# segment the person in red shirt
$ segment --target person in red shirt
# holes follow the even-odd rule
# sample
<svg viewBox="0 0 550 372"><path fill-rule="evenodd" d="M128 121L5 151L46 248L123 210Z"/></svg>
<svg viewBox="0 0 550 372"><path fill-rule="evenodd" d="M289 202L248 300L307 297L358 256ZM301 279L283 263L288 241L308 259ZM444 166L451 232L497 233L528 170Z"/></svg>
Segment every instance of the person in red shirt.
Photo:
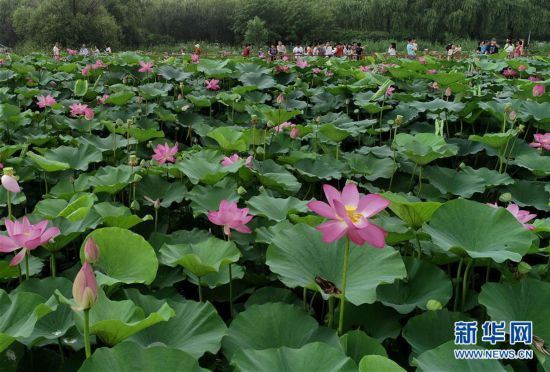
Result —
<svg viewBox="0 0 550 372"><path fill-rule="evenodd" d="M246 44L244 48L243 53L242 52L243 57L249 57L250 55L251 50L251 46L250 44Z"/></svg>
<svg viewBox="0 0 550 372"><path fill-rule="evenodd" d="M335 53L333 54L337 57L343 57L344 55L344 48L343 44L339 43L335 48Z"/></svg>
<svg viewBox="0 0 550 372"><path fill-rule="evenodd" d="M200 46L199 44L195 44L195 50L194 54L195 54L199 56L201 55L201 51Z"/></svg>

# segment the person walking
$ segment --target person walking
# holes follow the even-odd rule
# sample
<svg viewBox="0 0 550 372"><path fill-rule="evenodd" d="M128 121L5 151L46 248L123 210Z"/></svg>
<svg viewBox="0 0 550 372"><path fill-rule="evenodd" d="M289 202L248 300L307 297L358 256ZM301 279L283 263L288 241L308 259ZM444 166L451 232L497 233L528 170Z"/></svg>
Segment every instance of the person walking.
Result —
<svg viewBox="0 0 550 372"><path fill-rule="evenodd" d="M406 51L407 53L407 58L411 59L415 59L416 57L416 51L417 47L416 47L413 39L409 38L407 41Z"/></svg>

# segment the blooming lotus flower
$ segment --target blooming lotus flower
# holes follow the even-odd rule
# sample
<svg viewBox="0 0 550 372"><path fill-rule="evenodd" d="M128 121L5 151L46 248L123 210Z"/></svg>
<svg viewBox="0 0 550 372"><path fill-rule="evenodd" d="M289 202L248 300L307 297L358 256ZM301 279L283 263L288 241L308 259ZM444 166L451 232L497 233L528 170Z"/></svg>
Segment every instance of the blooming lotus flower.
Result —
<svg viewBox="0 0 550 372"><path fill-rule="evenodd" d="M393 94L395 90L395 87L394 87L390 85L387 89L386 91L386 95L387 97L391 97Z"/></svg>
<svg viewBox="0 0 550 372"><path fill-rule="evenodd" d="M419 63L424 64L426 64L426 60L425 57L420 56L418 59Z"/></svg>
<svg viewBox="0 0 550 372"><path fill-rule="evenodd" d="M234 154L228 157L224 157L221 162L221 165L225 167L230 166L239 161L243 159L237 154ZM245 166L249 168L252 168L252 164L253 158L252 156L248 156L245 161Z"/></svg>
<svg viewBox="0 0 550 372"><path fill-rule="evenodd" d="M517 118L517 113L515 111L511 111L508 115L510 120L513 121L515 121Z"/></svg>
<svg viewBox="0 0 550 372"><path fill-rule="evenodd" d="M198 64L200 61L200 56L198 54L194 53L195 54L192 54L191 58L191 62L195 64Z"/></svg>
<svg viewBox="0 0 550 372"><path fill-rule="evenodd" d="M302 69L303 69L309 66L308 62L301 59L297 59L296 62L297 67L301 68Z"/></svg>
<svg viewBox="0 0 550 372"><path fill-rule="evenodd" d="M535 76L530 76L528 79L529 81L536 82L540 81L541 79Z"/></svg>
<svg viewBox="0 0 550 372"><path fill-rule="evenodd" d="M537 215L533 214L526 210L520 210L518 204L510 203L506 209L509 212L515 217L517 221L523 225L526 229L531 230L535 229L535 226L526 223L537 217ZM488 203L486 204L494 208L500 207L495 203Z"/></svg>
<svg viewBox="0 0 550 372"><path fill-rule="evenodd" d="M290 137L293 139L297 138L299 134L299 128L294 125L293 125L290 132Z"/></svg>
<svg viewBox="0 0 550 372"><path fill-rule="evenodd" d="M289 67L285 65L280 65L276 66L276 72L278 73L287 72L289 69Z"/></svg>
<svg viewBox="0 0 550 372"><path fill-rule="evenodd" d="M317 74L316 75L321 73L321 69L319 68L314 68L311 70L313 74Z"/></svg>
<svg viewBox="0 0 550 372"><path fill-rule="evenodd" d="M91 65L87 64L82 70L81 73L83 76L87 76L91 69Z"/></svg>
<svg viewBox="0 0 550 372"><path fill-rule="evenodd" d="M5 174L1 177L1 185L8 191L13 193L17 193L21 191L20 187L17 180L13 175Z"/></svg>
<svg viewBox="0 0 550 372"><path fill-rule="evenodd" d="M84 247L84 251L85 261L88 262L92 264L96 263L99 258L99 253L100 255L99 249L95 242L93 238L89 237L87 240Z"/></svg>
<svg viewBox="0 0 550 372"><path fill-rule="evenodd" d="M77 50L69 49L67 49L68 54L71 55L77 55Z"/></svg>
<svg viewBox="0 0 550 372"><path fill-rule="evenodd" d="M331 77L335 74L331 71L329 70L326 70L325 73L324 73L326 77Z"/></svg>
<svg viewBox="0 0 550 372"><path fill-rule="evenodd" d="M151 62L140 61L139 63L141 67L138 71L138 72L145 73L152 73L154 64L155 63Z"/></svg>
<svg viewBox="0 0 550 372"><path fill-rule="evenodd" d="M536 84L533 88L532 93L534 97L540 97L545 94L545 86L541 84Z"/></svg>
<svg viewBox="0 0 550 372"><path fill-rule="evenodd" d="M449 87L447 87L444 93L446 97L450 97L452 94L452 89Z"/></svg>
<svg viewBox="0 0 550 372"><path fill-rule="evenodd" d="M219 82L220 81L216 79L212 79L210 80L205 80L205 86L207 90L215 91L220 90Z"/></svg>
<svg viewBox="0 0 550 372"><path fill-rule="evenodd" d="M154 154L151 158L155 160L161 165L167 162L175 163L175 156L178 151L178 145L177 143L172 147L169 146L167 142L163 145L159 143L154 150Z"/></svg>
<svg viewBox="0 0 550 372"><path fill-rule="evenodd" d="M427 74L433 74L431 75L436 74L437 74L437 70L435 69L429 69L431 70L427 70Z"/></svg>
<svg viewBox="0 0 550 372"><path fill-rule="evenodd" d="M530 143L529 146L534 148L538 148L546 150L550 150L550 132L548 132L544 134L534 134L534 142Z"/></svg>
<svg viewBox="0 0 550 372"><path fill-rule="evenodd" d="M510 68L507 68L503 70L502 73L505 77L510 77L508 78L515 77L517 74L518 73L514 70Z"/></svg>
<svg viewBox="0 0 550 372"><path fill-rule="evenodd" d="M246 225L253 217L252 215L248 215L249 208L239 209L236 202L230 202L226 200L222 200L219 206L219 211L208 211L208 217L209 221L216 225L223 226L224 233L229 236L231 235L231 229L237 230L238 232L245 233L251 233L251 229Z"/></svg>
<svg viewBox="0 0 550 372"><path fill-rule="evenodd" d="M98 103L103 104L105 104L106 100L110 97L109 94L103 94L102 96L97 98L98 102Z"/></svg>
<svg viewBox="0 0 550 372"><path fill-rule="evenodd" d="M429 88L431 88L433 90L438 90L440 87L438 83L436 82L431 82L433 83L429 84Z"/></svg>
<svg viewBox="0 0 550 372"><path fill-rule="evenodd" d="M368 72L372 69L371 68L370 66L360 66L359 69L360 71L364 72Z"/></svg>
<svg viewBox="0 0 550 372"><path fill-rule="evenodd" d="M70 107L71 112L71 116L84 116L86 120L92 120L94 117L94 111L85 104L77 103L73 103Z"/></svg>
<svg viewBox="0 0 550 372"><path fill-rule="evenodd" d="M18 249L21 249L10 262L10 266L16 266L22 261L28 251L33 250L40 246L45 244L55 237L59 235L60 231L57 227L47 228L48 222L47 220L41 221L34 225L30 223L26 216L20 221L13 221L6 219L5 223L8 234L8 236L0 236L0 252L12 252Z"/></svg>
<svg viewBox="0 0 550 372"><path fill-rule="evenodd" d="M290 122L284 122L280 124L274 127L273 126L273 130L277 133L278 133L282 132L285 128L293 126L294 124Z"/></svg>
<svg viewBox="0 0 550 372"><path fill-rule="evenodd" d="M46 107L50 107L57 103L57 102L54 97L49 94L45 96L38 96L38 104L37 102L38 107L42 109Z"/></svg>
<svg viewBox="0 0 550 372"><path fill-rule="evenodd" d="M95 70L107 67L101 60L96 60L96 62L90 67L94 70Z"/></svg>
<svg viewBox="0 0 550 372"><path fill-rule="evenodd" d="M521 64L518 68L518 71L524 71L528 68L526 66L522 64L522 66Z"/></svg>
<svg viewBox="0 0 550 372"><path fill-rule="evenodd" d="M74 310L78 311L90 309L93 306L97 299L98 285L92 268L88 262L84 262L82 267L76 276L73 284L72 293L76 306Z"/></svg>
<svg viewBox="0 0 550 372"><path fill-rule="evenodd" d="M341 193L333 187L327 184L323 185L324 192L328 203L320 201L312 201L308 203L309 209L323 217L331 219L315 228L323 233L323 242L329 243L333 242L347 235L351 241L360 246L366 243L378 248L383 248L385 244L385 238L387 234L383 229L368 219L385 209L391 203L378 194L372 194L361 196L358 191L357 186L353 183L348 183L344 188Z"/></svg>
<svg viewBox="0 0 550 372"><path fill-rule="evenodd" d="M285 54L282 58L283 61L288 61L289 59L290 58L286 55Z"/></svg>

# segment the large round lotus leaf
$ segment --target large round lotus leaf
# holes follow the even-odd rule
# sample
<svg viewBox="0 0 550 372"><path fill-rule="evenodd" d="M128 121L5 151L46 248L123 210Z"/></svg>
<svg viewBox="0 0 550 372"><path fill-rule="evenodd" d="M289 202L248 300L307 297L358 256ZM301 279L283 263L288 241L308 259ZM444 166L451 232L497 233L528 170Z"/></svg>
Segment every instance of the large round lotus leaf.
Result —
<svg viewBox="0 0 550 372"><path fill-rule="evenodd" d="M485 189L485 180L479 176L455 171L457 170L441 167L426 167L423 172L423 174L430 183L442 193L447 194L455 195L467 198L471 197L474 193L482 193Z"/></svg>
<svg viewBox="0 0 550 372"><path fill-rule="evenodd" d="M377 289L377 297L384 305L392 307L401 313L405 314L411 312L417 307L425 310L429 300L438 300L444 307L452 295L452 283L444 271L431 263L410 257L403 257L407 271L407 278L403 280L398 280L392 284L380 285Z"/></svg>
<svg viewBox="0 0 550 372"><path fill-rule="evenodd" d="M134 335L129 339L144 347L160 344L185 351L194 357L199 358L206 352L216 354L220 347L222 338L226 332L227 328L211 303L207 302L197 302L183 299L177 301L168 299L168 304L174 311L176 315L166 322L161 322ZM147 313L155 311L162 306L163 302L151 296L141 295L137 289L126 290L127 297Z"/></svg>
<svg viewBox="0 0 550 372"><path fill-rule="evenodd" d="M446 203L434 213L431 220L423 229L431 235L433 242L445 251L450 251L457 254L466 254L473 258L490 258L499 263L509 259L518 263L531 245L534 235L526 229L504 208L494 208L471 200L456 199Z"/></svg>
<svg viewBox="0 0 550 372"><path fill-rule="evenodd" d="M367 355L360 360L359 367L359 372L404 372L407 371L401 367L396 363L390 359L386 357L379 355Z"/></svg>
<svg viewBox="0 0 550 372"><path fill-rule="evenodd" d="M245 301L245 308L249 308L251 306L264 304L270 302L278 302L290 304L294 304L300 306L302 303L300 299L289 289L285 288L266 287L262 287L251 294L249 298Z"/></svg>
<svg viewBox="0 0 550 372"><path fill-rule="evenodd" d="M94 193L100 193L105 192L111 194L115 194L130 184L132 176L134 172L131 166L121 165L117 167L107 166L103 167L96 172L94 176L89 179L89 183L94 187Z"/></svg>
<svg viewBox="0 0 550 372"><path fill-rule="evenodd" d="M270 372L293 371L356 371L357 367L353 360L345 356L342 351L322 343L315 342L306 345L300 348L293 348L285 347L262 350L253 350L251 349L238 351L231 360L231 365L239 372Z"/></svg>
<svg viewBox="0 0 550 372"><path fill-rule="evenodd" d="M177 167L188 177L192 184L196 184L200 182L211 185L215 184L228 174L237 172L243 164L238 162L226 167L222 166L220 162L224 158L219 152L211 150L204 150L185 157L185 159L177 163Z"/></svg>
<svg viewBox="0 0 550 372"><path fill-rule="evenodd" d="M454 352L455 349L469 349L484 350L484 348L476 345L470 346L455 345L454 340L445 343L431 350L424 352L414 359L419 371L425 372L434 371L450 371L473 372L485 371L498 372L505 372L506 370L499 361L493 360L455 359Z"/></svg>
<svg viewBox="0 0 550 372"><path fill-rule="evenodd" d="M419 165L425 165L436 159L448 157L456 155L458 151L458 147L453 144L447 144L443 138L432 133L419 133L415 135L404 133L400 133L395 138L393 144L398 151L408 157L410 160Z"/></svg>
<svg viewBox="0 0 550 372"><path fill-rule="evenodd" d="M145 196L153 200L159 199L162 207L168 208L174 203L178 203L182 201L187 191L185 186L183 183L177 182L170 183L163 178L157 175L145 175L136 187L136 196L143 201Z"/></svg>
<svg viewBox="0 0 550 372"><path fill-rule="evenodd" d="M212 273L219 272L221 267L238 261L241 254L234 242L221 240L214 237L209 238L194 244L176 244L172 245L166 244L161 248L160 253L161 261L168 266L173 266L180 265L193 274L200 277Z"/></svg>
<svg viewBox="0 0 550 372"><path fill-rule="evenodd" d="M256 216L263 216L271 220L278 221L284 220L290 212L294 213L299 212L307 212L306 202L293 197L283 198L272 197L265 193L263 193L249 199L247 203L250 208L250 213Z"/></svg>
<svg viewBox="0 0 550 372"><path fill-rule="evenodd" d="M230 325L227 334L223 340L223 350L228 359L239 349L248 349L261 350L286 346L293 348L298 348L313 341L324 341L339 347L339 341L335 331L320 327L315 319L310 316L300 308L291 304L277 303L267 303L265 304L252 306L237 315Z"/></svg>
<svg viewBox="0 0 550 372"><path fill-rule="evenodd" d="M402 327L400 321L404 316L392 308L382 305L379 301L372 304L365 304L358 306L351 304L346 305L344 320L344 331L348 330L361 329L371 336L381 342L388 338L397 338L401 331Z"/></svg>
<svg viewBox="0 0 550 372"><path fill-rule="evenodd" d="M98 372L109 371L124 372L147 371L177 371L184 372L207 371L199 366L198 361L190 355L180 350L165 347L157 346L145 348L131 342L124 342L112 348L105 347L95 350L92 356L84 362L78 372Z"/></svg>
<svg viewBox="0 0 550 372"><path fill-rule="evenodd" d="M445 309L438 311L428 311L409 319L403 330L402 335L411 346L415 354L420 354L425 351L433 349L446 342L454 339L454 322L461 321L467 321L471 320L468 316L458 312L451 312Z"/></svg>
<svg viewBox="0 0 550 372"><path fill-rule="evenodd" d="M279 275L282 282L289 287L304 287L315 290L321 291L315 280L318 276L333 283L340 289L345 245L345 238L330 244L322 242L321 233L312 227L302 224L297 224L288 229L277 231L272 239L266 255L266 261L272 272ZM346 296L347 300L357 305L365 303L373 303L376 299L376 287L381 284L390 283L397 279L405 277L406 271L399 253L390 247L376 249L367 245L360 247L351 244L350 251Z"/></svg>
<svg viewBox="0 0 550 372"><path fill-rule="evenodd" d="M25 292L19 292L11 295L0 288L0 352L6 349L16 338L23 337L29 337L32 333L36 324L40 319L56 309L56 302L54 298L46 300L42 296L35 293Z"/></svg>
<svg viewBox="0 0 550 372"><path fill-rule="evenodd" d="M93 266L96 269L98 282L102 284L112 285L116 283L138 283L151 284L155 278L158 267L158 260L152 247L142 236L125 229L113 227L98 229L89 234L86 239L93 238L99 248L100 254L99 261ZM83 242L80 254L83 260L85 242Z"/></svg>
<svg viewBox="0 0 550 372"><path fill-rule="evenodd" d="M102 161L103 157L101 151L91 145L85 144L78 147L73 147L63 146L46 151L43 155L49 160L56 161L61 163L65 163L69 164L71 169L81 170L85 171L88 170L89 164Z"/></svg>
<svg viewBox="0 0 550 372"><path fill-rule="evenodd" d="M491 319L497 321L533 321L533 334L541 338L547 342L550 340L550 319L549 315L550 293L550 283L532 279L525 279L513 284L505 283L487 283L483 286L480 294L478 298L479 303L487 308L487 312Z"/></svg>
<svg viewBox="0 0 550 372"><path fill-rule="evenodd" d="M421 227L425 222L429 221L434 212L440 207L442 203L436 202L430 202L410 201L405 197L399 194L389 193L383 193L383 197L391 201L389 208L410 227L417 229Z"/></svg>
<svg viewBox="0 0 550 372"><path fill-rule="evenodd" d="M340 341L345 354L357 362L361 360L364 355L378 355L387 356L386 351L379 341L369 336L364 332L360 330L353 330L340 337Z"/></svg>

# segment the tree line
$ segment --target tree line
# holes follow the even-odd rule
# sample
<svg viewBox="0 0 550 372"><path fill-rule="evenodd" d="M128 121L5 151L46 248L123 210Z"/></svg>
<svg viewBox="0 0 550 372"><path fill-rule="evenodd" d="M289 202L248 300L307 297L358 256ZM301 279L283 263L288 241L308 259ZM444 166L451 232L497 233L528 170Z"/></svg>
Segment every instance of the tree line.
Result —
<svg viewBox="0 0 550 372"><path fill-rule="evenodd" d="M347 0L0 0L0 43L11 46L29 43L43 47L58 41L69 47L85 43L101 46L108 44L118 47L141 47L190 41L203 41L233 44L251 41L257 42L282 40L286 42L347 41L402 39L410 36L436 42L443 42L459 38L476 40L497 37L527 38L530 32L534 40L550 40L550 0Z"/></svg>

